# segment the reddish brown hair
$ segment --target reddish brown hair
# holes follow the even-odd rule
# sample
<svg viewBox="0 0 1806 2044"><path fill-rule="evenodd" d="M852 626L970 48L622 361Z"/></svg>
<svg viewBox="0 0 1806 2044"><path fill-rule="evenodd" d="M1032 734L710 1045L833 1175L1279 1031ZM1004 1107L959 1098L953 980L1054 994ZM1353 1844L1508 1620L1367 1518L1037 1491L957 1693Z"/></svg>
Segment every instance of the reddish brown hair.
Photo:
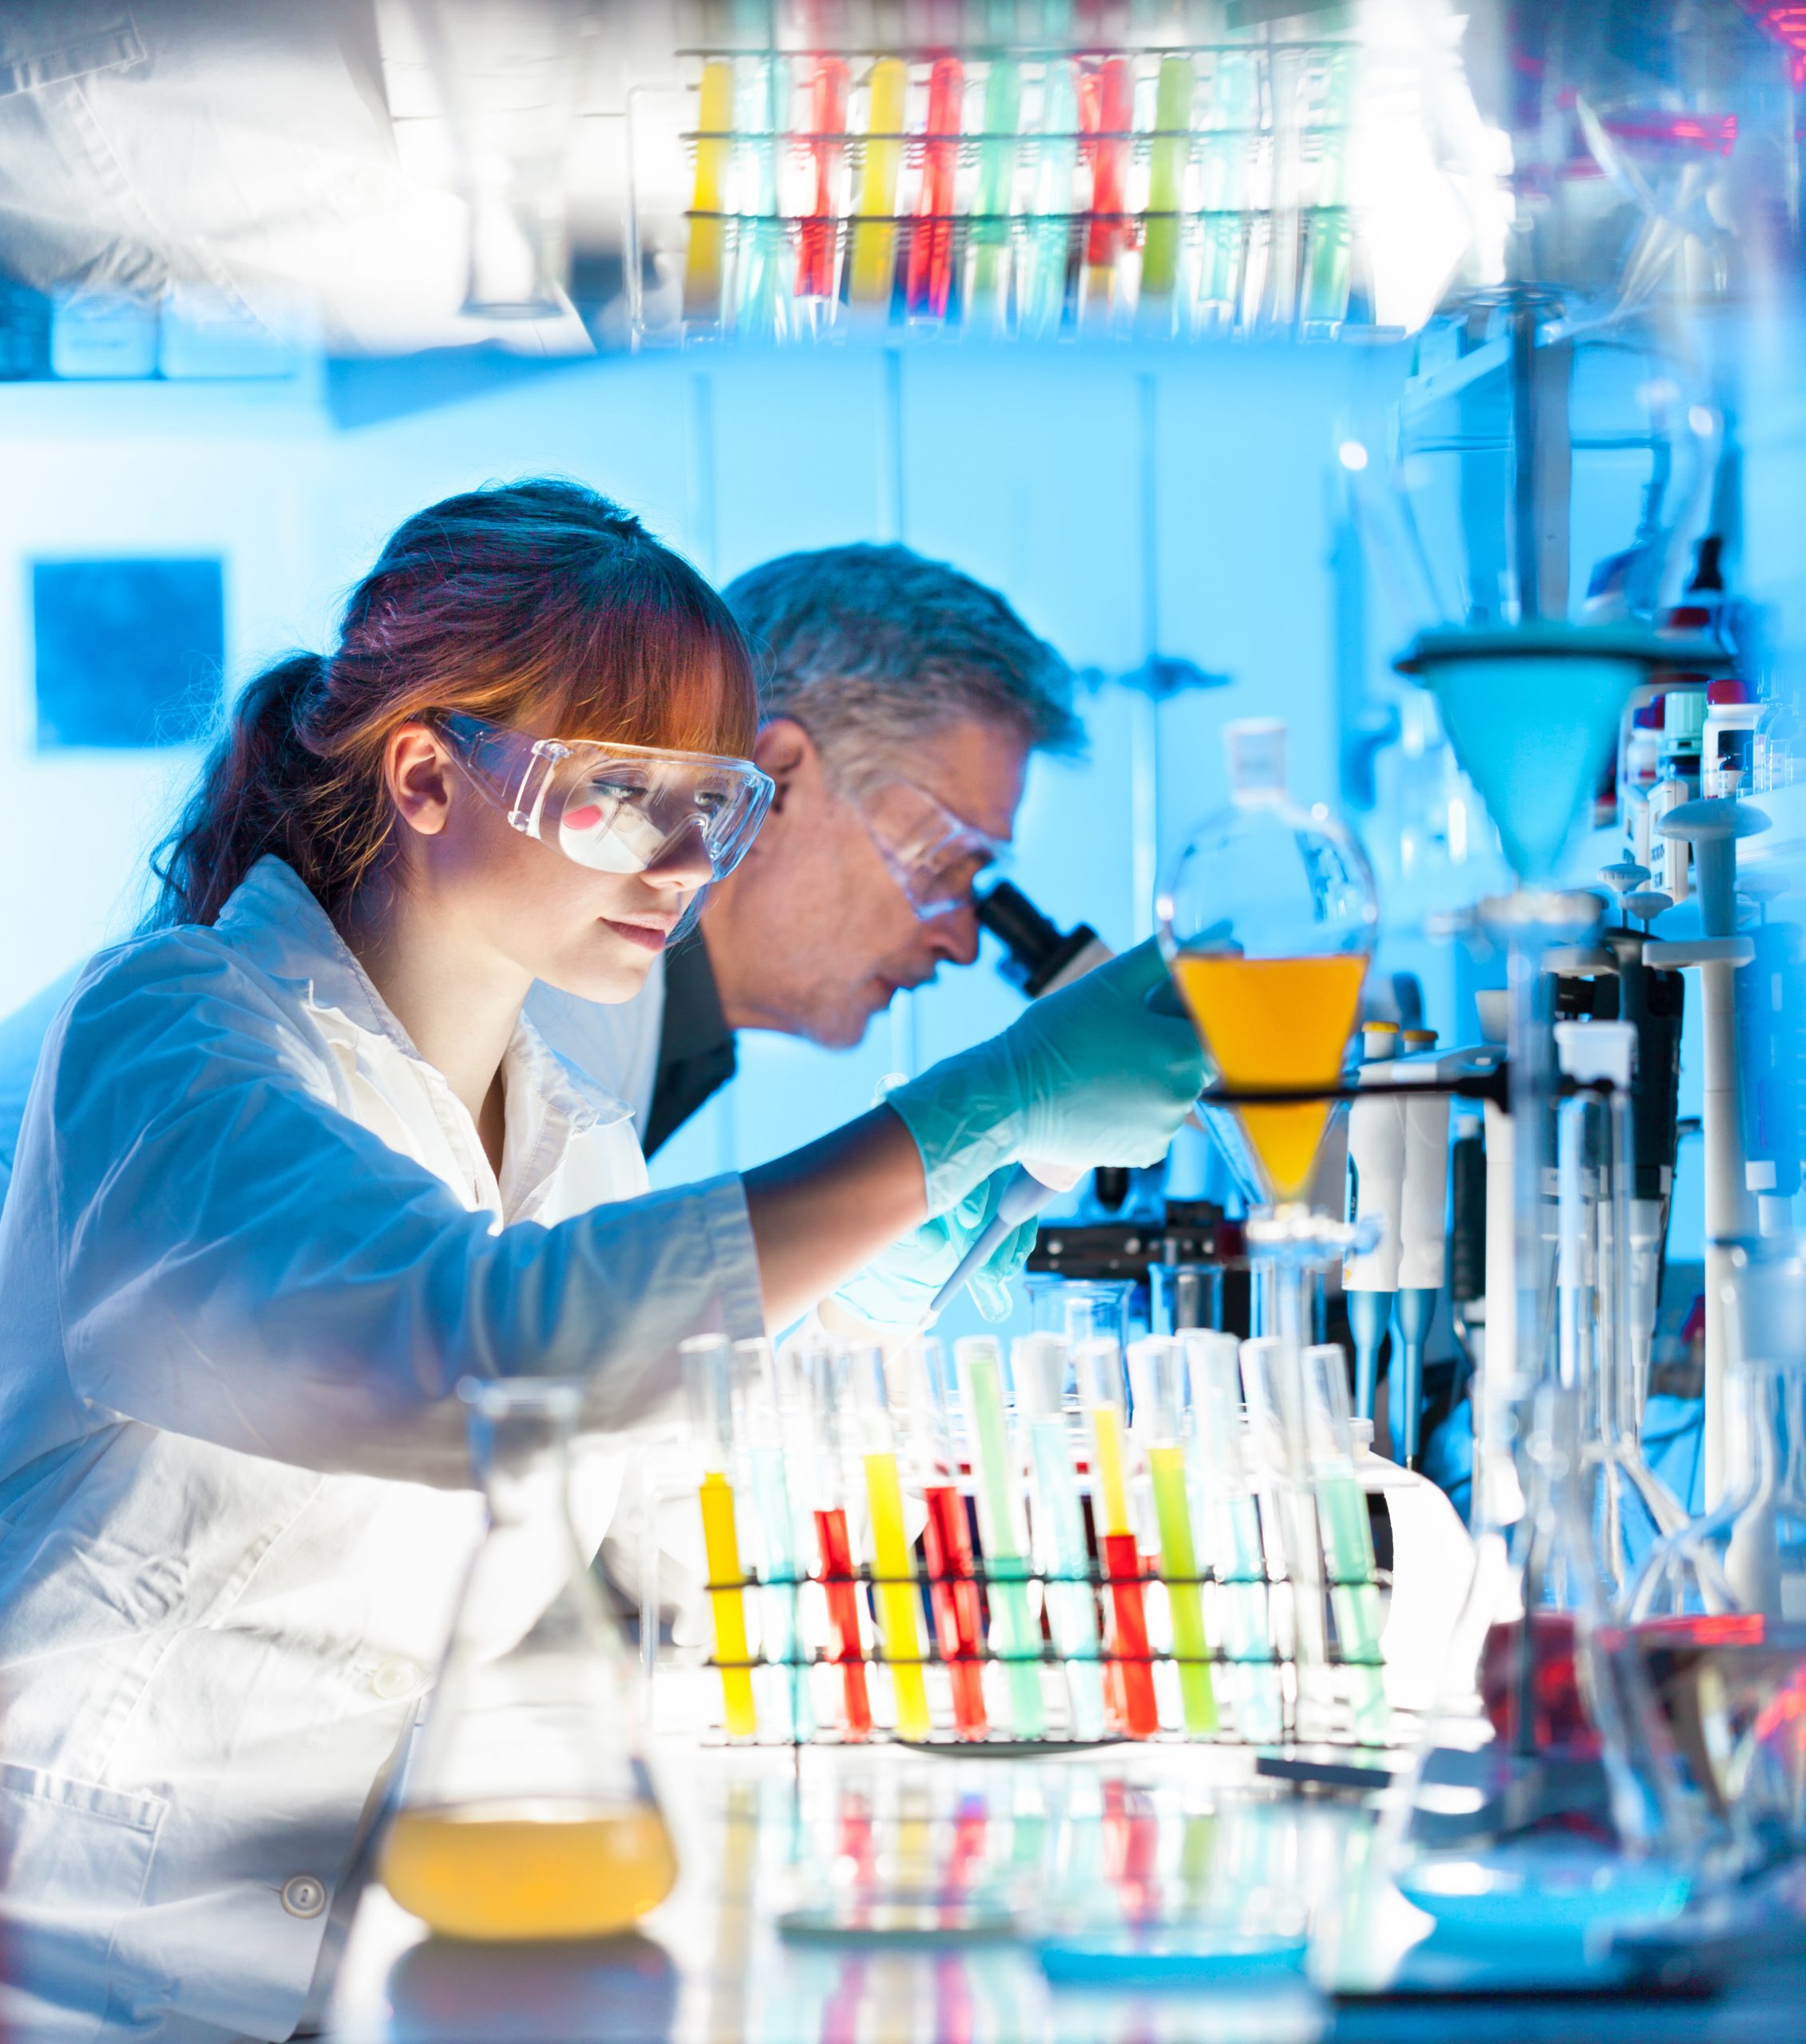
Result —
<svg viewBox="0 0 1806 2044"><path fill-rule="evenodd" d="M335 913L388 856L395 821L382 779L385 743L396 727L435 710L457 710L545 736L576 736L739 755L749 752L757 727L756 694L745 640L721 599L686 561L651 536L636 517L587 487L545 478L490 487L449 498L408 519L349 598L332 655L292 654L245 686L183 817L152 863L162 885L150 924L211 923L258 858L271 853L287 861L329 913Z"/></svg>

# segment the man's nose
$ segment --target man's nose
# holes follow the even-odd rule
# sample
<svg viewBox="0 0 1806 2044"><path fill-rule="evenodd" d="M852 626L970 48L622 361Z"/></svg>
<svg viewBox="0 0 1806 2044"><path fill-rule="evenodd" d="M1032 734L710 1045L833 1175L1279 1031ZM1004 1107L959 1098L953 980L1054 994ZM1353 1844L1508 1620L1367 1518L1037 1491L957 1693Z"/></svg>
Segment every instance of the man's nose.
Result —
<svg viewBox="0 0 1806 2044"><path fill-rule="evenodd" d="M708 883L714 873L700 820L692 816L668 838L642 876L651 885L691 892Z"/></svg>
<svg viewBox="0 0 1806 2044"><path fill-rule="evenodd" d="M975 909L968 904L933 919L927 925L930 944L936 955L958 965L973 964L978 956L980 931Z"/></svg>

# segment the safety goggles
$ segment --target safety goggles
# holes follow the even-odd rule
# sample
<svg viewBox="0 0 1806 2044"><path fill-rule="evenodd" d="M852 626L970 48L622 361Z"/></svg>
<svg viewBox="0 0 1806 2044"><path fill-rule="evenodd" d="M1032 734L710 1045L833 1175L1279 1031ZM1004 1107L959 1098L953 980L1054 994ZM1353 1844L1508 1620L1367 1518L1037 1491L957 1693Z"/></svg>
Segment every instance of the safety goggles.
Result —
<svg viewBox="0 0 1806 2044"><path fill-rule="evenodd" d="M926 921L972 905L973 889L979 875L1007 859L1010 847L956 817L932 794L900 777L881 775L850 778L844 791L855 806L887 869L899 885L918 918Z"/></svg>
<svg viewBox="0 0 1806 2044"><path fill-rule="evenodd" d="M687 831L698 834L715 881L728 874L745 855L769 807L775 787L768 776L745 759L592 740L540 739L461 713L442 713L434 720L472 784L522 834L556 847L578 865L597 872L631 875L652 869Z"/></svg>

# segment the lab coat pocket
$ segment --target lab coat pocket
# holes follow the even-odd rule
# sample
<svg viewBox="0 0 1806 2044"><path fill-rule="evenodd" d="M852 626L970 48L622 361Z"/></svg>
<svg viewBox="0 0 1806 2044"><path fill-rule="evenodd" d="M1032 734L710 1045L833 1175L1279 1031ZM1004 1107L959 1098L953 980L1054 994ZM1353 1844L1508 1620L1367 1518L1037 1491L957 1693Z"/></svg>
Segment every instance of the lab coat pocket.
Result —
<svg viewBox="0 0 1806 2044"><path fill-rule="evenodd" d="M103 2015L109 1999L111 1948L118 1921L142 1900L168 1804L160 1796L125 1792L36 1768L0 1764L0 1981L61 2010Z"/></svg>

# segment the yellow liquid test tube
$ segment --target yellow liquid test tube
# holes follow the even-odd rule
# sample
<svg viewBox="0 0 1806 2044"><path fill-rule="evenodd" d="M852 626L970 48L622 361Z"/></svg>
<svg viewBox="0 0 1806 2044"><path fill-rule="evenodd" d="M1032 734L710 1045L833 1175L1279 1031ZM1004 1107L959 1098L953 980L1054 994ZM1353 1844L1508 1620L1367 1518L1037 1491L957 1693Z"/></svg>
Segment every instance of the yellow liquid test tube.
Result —
<svg viewBox="0 0 1806 2044"><path fill-rule="evenodd" d="M706 1474L699 1489L718 1660L725 1665L721 1667L726 1730L731 1737L755 1737L757 1721L743 1594L741 1587L715 1587L721 1584L739 1585L743 1577L739 1553L732 1486L723 1475L715 1472Z"/></svg>
<svg viewBox="0 0 1806 2044"><path fill-rule="evenodd" d="M898 1734L904 1738L926 1739L931 1729L924 1670L918 1601L909 1546L905 1527L899 1476L893 1452L866 1452L864 1462L872 1534L874 1576L874 1597L885 1650L892 1668Z"/></svg>
<svg viewBox="0 0 1806 2044"><path fill-rule="evenodd" d="M732 145L734 79L731 60L717 57L705 63L699 97L695 165L684 291L684 318L698 323L715 322L721 317L726 224L723 213L726 176Z"/></svg>
<svg viewBox="0 0 1806 2044"><path fill-rule="evenodd" d="M1098 1507L1101 1511L1100 1535L1124 1535L1131 1531L1123 1461L1120 1416L1112 1406L1095 1405L1091 1412Z"/></svg>
<svg viewBox="0 0 1806 2044"><path fill-rule="evenodd" d="M1218 1725L1210 1669L1195 1545L1190 1522L1183 1448L1170 1444L1149 1450L1150 1467L1161 1549L1161 1573L1166 1579L1174 1650L1178 1663L1182 1705L1187 1732L1195 1736L1214 1733Z"/></svg>
<svg viewBox="0 0 1806 2044"><path fill-rule="evenodd" d="M897 236L895 219L899 176L903 156L907 67L901 59L882 57L873 64L869 82L867 132L858 196L851 236L848 293L850 305L882 313L889 308L893 291Z"/></svg>

